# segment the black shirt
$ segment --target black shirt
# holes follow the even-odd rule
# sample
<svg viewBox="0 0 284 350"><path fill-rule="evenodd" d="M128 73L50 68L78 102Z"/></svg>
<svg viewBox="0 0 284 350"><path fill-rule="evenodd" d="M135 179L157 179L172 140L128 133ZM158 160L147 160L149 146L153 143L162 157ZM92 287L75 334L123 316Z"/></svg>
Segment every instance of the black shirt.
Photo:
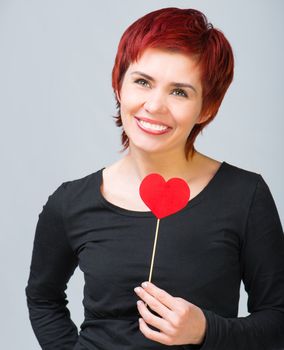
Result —
<svg viewBox="0 0 284 350"><path fill-rule="evenodd" d="M244 350L279 349L284 348L284 237L279 215L269 188L261 175L223 162L217 172L204 189L189 201L186 207L175 214L161 219L152 279L153 283L174 296L183 298L201 308L207 320L206 338L202 345L166 346L146 338L139 328L138 322L139 314L136 303L139 298L132 289L148 279L157 218L150 212L132 211L117 206L107 201L101 194L102 169L79 179L64 182L50 195L39 216L35 235L30 274L26 290L31 323L37 338L44 350L114 350L161 349ZM85 310L85 318L78 336L76 327L70 318L65 291L67 284L78 264L84 274L85 282L83 303ZM248 311L250 315L246 317L237 317L240 285L242 279L248 296Z"/></svg>

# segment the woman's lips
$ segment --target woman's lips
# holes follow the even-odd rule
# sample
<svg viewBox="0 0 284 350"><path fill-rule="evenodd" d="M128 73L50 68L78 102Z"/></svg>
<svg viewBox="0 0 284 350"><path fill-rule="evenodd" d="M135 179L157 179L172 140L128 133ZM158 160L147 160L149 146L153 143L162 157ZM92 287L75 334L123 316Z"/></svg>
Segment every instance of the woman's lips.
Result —
<svg viewBox="0 0 284 350"><path fill-rule="evenodd" d="M155 135L160 135L169 132L171 128L164 124L159 122L150 120L151 119L135 117L138 127L144 131L144 132Z"/></svg>

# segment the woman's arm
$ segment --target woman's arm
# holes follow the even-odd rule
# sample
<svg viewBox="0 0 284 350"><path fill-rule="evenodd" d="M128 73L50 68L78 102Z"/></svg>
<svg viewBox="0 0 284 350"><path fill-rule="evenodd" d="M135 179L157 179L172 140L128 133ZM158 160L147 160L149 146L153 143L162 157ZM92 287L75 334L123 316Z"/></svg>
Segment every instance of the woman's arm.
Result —
<svg viewBox="0 0 284 350"><path fill-rule="evenodd" d="M283 231L275 203L268 186L260 175L248 217L246 235L242 247L240 258L243 282L248 295L248 308L249 316L236 318L224 318L209 310L203 310L207 320L207 333L201 350L241 350L245 349L256 350L277 350L284 349L284 238Z"/></svg>
<svg viewBox="0 0 284 350"><path fill-rule="evenodd" d="M78 338L77 328L70 318L70 312L66 306L68 302L65 293L67 283L72 275L78 263L76 257L71 248L65 235L62 211L62 205L64 198L64 192L66 184L65 182L57 188L53 194L49 196L48 200L39 216L38 222L36 228L29 279L25 290L31 323L35 334L43 350L69 350L73 348Z"/></svg>

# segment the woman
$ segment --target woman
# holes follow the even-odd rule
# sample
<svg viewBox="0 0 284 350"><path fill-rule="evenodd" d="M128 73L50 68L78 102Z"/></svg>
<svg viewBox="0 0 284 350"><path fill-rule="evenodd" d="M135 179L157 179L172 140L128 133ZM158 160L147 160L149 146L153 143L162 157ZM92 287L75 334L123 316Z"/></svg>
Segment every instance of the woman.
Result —
<svg viewBox="0 0 284 350"><path fill-rule="evenodd" d="M278 213L270 190L261 175L208 157L194 149L194 141L202 129L214 119L223 98L233 78L233 55L230 45L224 35L207 22L206 17L199 11L190 9L164 8L145 15L130 26L121 37L113 70L112 80L118 108L117 125L123 127L122 142L127 154L114 164L79 179L65 182L51 195L40 214L36 230L30 274L26 292L32 326L43 349L167 349L169 345L173 349L233 350L242 349L281 349L284 345L284 237ZM183 178L190 187L190 199L185 208L161 221L152 283L147 282L156 219L139 196L139 187L143 178L150 173L159 173L167 180L173 177ZM85 277L84 297L85 317L79 336L69 313L65 291L67 283L78 264ZM248 294L248 317L237 318L240 284L242 279Z"/></svg>

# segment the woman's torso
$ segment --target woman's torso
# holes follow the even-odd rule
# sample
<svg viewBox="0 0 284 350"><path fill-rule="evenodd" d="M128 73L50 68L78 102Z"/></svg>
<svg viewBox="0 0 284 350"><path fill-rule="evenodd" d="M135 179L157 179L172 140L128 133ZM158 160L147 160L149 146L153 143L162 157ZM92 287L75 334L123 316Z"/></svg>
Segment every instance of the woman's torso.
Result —
<svg viewBox="0 0 284 350"><path fill-rule="evenodd" d="M65 214L66 231L71 245L78 258L79 266L84 274L85 281L84 294L85 320L81 326L78 348L111 350L117 348L130 350L139 348L148 349L165 349L162 345L145 338L139 329L138 321L139 315L136 304L138 298L133 289L148 278L156 224L156 218L151 212L136 201L130 200L120 202L115 200L127 192L127 188L112 186L104 186L111 196L110 188L116 191L116 196L105 197L101 190L102 184L109 185L108 178L103 179L103 168L97 172L78 180L70 183L65 199L66 203ZM213 311L224 317L237 317L238 303L241 274L239 258L241 240L245 230L248 210L258 177L257 175L232 166L225 162L220 165L213 162L211 170L203 178L203 185L196 183L193 195L185 208L175 214L161 220L152 278L152 282L172 295L181 297L199 306Z"/></svg>

